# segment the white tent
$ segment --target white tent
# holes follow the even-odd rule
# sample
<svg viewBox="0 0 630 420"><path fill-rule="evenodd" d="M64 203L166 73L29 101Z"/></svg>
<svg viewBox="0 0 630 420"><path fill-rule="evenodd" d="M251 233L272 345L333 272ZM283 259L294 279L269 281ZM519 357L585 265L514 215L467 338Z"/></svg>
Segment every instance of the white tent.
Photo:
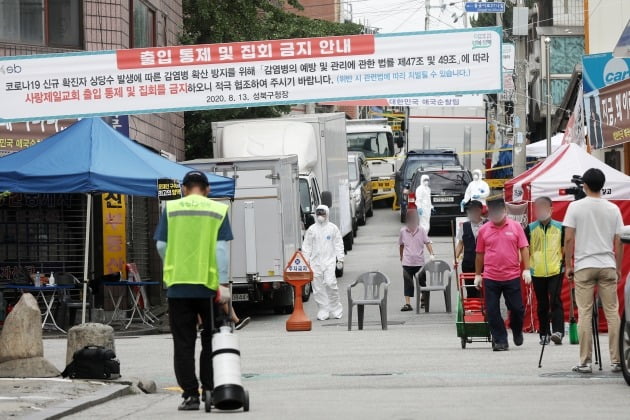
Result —
<svg viewBox="0 0 630 420"><path fill-rule="evenodd" d="M541 158L547 157L547 144L546 139L527 145L526 148L526 157ZM551 141L551 150L552 154L561 146L564 138L564 133L560 132L552 136Z"/></svg>
<svg viewBox="0 0 630 420"><path fill-rule="evenodd" d="M505 184L505 195L506 201L531 201L542 196L550 197L554 201L571 201L575 198L570 195L561 195L559 190L574 186L571 182L572 175L582 175L588 168L598 168L602 170L607 178L604 188L604 197L611 200L630 200L630 176L616 170L588 153L582 148L575 144L566 144L560 146L555 152L541 163Z"/></svg>

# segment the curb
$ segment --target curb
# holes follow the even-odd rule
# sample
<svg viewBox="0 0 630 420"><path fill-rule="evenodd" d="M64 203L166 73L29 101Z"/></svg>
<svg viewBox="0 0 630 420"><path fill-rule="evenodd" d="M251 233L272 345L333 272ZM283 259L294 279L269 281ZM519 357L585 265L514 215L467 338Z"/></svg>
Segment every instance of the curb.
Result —
<svg viewBox="0 0 630 420"><path fill-rule="evenodd" d="M84 410L106 402L120 397L132 394L132 389L133 385L130 383L119 383L110 385L96 392L89 395L72 400L69 400L53 406L46 408L39 412L28 415L22 418L25 420L47 420L60 419L66 416L77 413Z"/></svg>

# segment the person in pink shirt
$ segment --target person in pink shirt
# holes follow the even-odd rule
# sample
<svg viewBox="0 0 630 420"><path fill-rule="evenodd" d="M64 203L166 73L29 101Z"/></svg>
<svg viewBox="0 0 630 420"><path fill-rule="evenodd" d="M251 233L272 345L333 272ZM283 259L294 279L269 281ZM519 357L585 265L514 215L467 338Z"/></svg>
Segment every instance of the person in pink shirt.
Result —
<svg viewBox="0 0 630 420"><path fill-rule="evenodd" d="M523 278L527 284L531 284L531 275L529 265L529 252L527 238L521 225L507 217L506 207L503 199L488 201L488 218L490 222L481 227L477 236L475 284L480 289L483 283L485 302L489 326L493 339L493 351L505 351L509 349L507 334L504 321L500 311L500 299L502 294L510 314L510 326L512 330L514 344L518 346L522 345L524 340L522 331L524 314L524 307L522 299L520 278L521 274L521 261L524 265Z"/></svg>
<svg viewBox="0 0 630 420"><path fill-rule="evenodd" d="M419 225L419 218L416 210L413 209L407 212L406 226L401 229L399 239L399 246L400 258L403 268L404 291L405 303L400 311L410 311L413 309L410 303L411 299L414 295L414 275L420 271L425 263L424 252L425 245L430 253L429 260L434 261L434 255L431 243L426 231Z"/></svg>

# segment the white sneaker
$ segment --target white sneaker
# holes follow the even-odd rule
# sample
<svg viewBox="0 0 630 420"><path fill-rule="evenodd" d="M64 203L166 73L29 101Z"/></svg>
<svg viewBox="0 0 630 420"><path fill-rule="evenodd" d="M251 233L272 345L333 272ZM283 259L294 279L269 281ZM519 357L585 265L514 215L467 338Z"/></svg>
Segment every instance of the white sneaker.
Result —
<svg viewBox="0 0 630 420"><path fill-rule="evenodd" d="M572 369L573 372L584 373L582 374L592 373L592 366L589 364L581 364L574 366Z"/></svg>
<svg viewBox="0 0 630 420"><path fill-rule="evenodd" d="M343 316L343 312L342 314L336 315L333 317L336 319L341 319Z"/></svg>
<svg viewBox="0 0 630 420"><path fill-rule="evenodd" d="M327 315L325 316L319 316L316 318L320 321L324 321L329 319L329 316Z"/></svg>
<svg viewBox="0 0 630 420"><path fill-rule="evenodd" d="M622 367L620 363L612 363L610 367L611 367L611 372L616 373L622 372Z"/></svg>

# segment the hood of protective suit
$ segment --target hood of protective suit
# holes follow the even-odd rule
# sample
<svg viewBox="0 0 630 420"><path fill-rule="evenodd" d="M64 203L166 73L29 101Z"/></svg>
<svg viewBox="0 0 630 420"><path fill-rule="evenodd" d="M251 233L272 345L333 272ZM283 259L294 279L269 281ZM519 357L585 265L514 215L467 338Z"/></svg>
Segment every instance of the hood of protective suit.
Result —
<svg viewBox="0 0 630 420"><path fill-rule="evenodd" d="M317 214L317 210L324 210L325 212L325 222L327 222L329 221L330 211L328 206L321 204L316 207L316 212ZM317 217L316 215L316 219L317 221Z"/></svg>
<svg viewBox="0 0 630 420"><path fill-rule="evenodd" d="M479 181L483 179L483 174L481 170L480 169L476 169L472 171L473 177L474 180L474 176L477 175Z"/></svg>
<svg viewBox="0 0 630 420"><path fill-rule="evenodd" d="M429 176L425 174L421 176L421 185L423 185L425 181L428 182L429 182Z"/></svg>

